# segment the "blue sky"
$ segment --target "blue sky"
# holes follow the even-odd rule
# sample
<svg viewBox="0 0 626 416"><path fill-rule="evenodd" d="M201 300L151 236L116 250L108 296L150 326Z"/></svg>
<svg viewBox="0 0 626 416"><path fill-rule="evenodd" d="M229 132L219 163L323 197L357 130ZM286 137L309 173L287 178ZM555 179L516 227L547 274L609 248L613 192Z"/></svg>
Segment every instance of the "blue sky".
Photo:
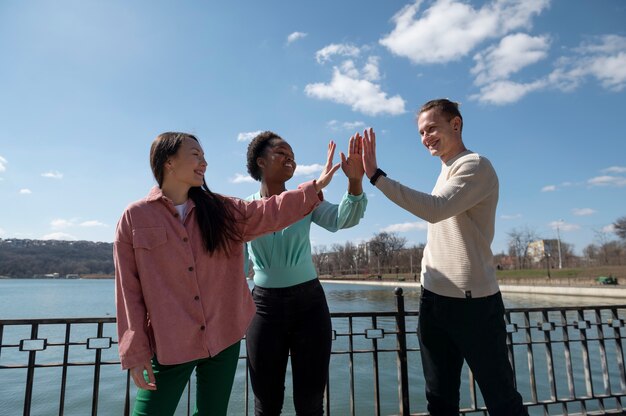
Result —
<svg viewBox="0 0 626 416"><path fill-rule="evenodd" d="M318 176L330 138L345 152L350 135L371 125L377 132L379 164L391 177L418 190L431 191L441 166L421 145L414 120L417 108L431 98L446 97L460 102L465 122L463 138L467 147L490 158L498 173L501 187L493 252L506 251L508 231L527 228L544 238L555 238L557 222L562 240L573 245L579 254L586 245L614 236L609 225L626 212L626 2L619 0L538 0L438 1L355 0L303 2L271 1L256 2L62 1L2 1L0 7L0 238L112 240L116 223L125 206L145 195L153 183L147 156L151 141L162 131L185 131L199 136L208 160L207 181L214 191L243 198L258 189L245 170L245 149L254 132L271 129L291 143L300 166L288 187ZM412 244L426 242L425 223L389 202L379 191L364 183L370 205L360 226L333 234L316 227L311 232L315 246L364 240L383 230L398 232ZM326 193L327 200L338 202L348 183L340 171Z"/></svg>

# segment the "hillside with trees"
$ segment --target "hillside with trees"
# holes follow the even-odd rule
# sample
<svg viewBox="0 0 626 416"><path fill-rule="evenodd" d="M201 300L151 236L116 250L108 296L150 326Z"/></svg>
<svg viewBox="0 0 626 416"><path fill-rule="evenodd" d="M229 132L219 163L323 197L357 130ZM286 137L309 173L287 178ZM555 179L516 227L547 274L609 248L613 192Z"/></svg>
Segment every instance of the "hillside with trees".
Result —
<svg viewBox="0 0 626 416"><path fill-rule="evenodd" d="M113 256L113 243L82 241L36 240L20 239L0 239L0 276L16 278L24 278L41 277L45 275L58 273L61 278L70 275L86 275L90 274L109 275L114 274Z"/></svg>

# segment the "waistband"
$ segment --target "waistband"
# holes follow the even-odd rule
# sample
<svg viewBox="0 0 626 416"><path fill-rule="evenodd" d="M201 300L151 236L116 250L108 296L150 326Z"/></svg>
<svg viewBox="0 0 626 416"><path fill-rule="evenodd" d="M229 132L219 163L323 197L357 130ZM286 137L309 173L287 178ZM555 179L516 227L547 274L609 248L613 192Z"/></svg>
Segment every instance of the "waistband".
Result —
<svg viewBox="0 0 626 416"><path fill-rule="evenodd" d="M271 295L287 295L300 294L308 292L317 288L321 288L321 283L317 277L313 279L296 285L286 287L276 288L267 288L256 285L254 287L255 293L261 293Z"/></svg>

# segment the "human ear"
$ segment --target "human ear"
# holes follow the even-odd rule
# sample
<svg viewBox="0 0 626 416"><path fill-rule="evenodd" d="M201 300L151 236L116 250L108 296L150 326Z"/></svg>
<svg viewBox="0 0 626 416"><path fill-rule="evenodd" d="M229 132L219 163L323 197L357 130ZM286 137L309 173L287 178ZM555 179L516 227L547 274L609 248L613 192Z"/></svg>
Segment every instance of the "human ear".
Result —
<svg viewBox="0 0 626 416"><path fill-rule="evenodd" d="M457 131L461 128L460 127L461 122L459 117L457 116L455 116L452 120L452 126L455 131Z"/></svg>
<svg viewBox="0 0 626 416"><path fill-rule="evenodd" d="M263 169L264 168L266 163L265 159L261 157L257 157L256 161L257 165L258 166Z"/></svg>

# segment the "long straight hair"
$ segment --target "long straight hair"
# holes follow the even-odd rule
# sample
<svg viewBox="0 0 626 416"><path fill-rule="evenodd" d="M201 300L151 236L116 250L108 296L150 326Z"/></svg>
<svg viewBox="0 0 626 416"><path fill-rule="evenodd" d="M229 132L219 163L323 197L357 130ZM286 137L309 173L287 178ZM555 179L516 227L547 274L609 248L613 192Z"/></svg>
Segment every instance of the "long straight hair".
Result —
<svg viewBox="0 0 626 416"><path fill-rule="evenodd" d="M196 205L196 217L202 237L204 247L211 255L219 249L230 255L231 243L242 243L243 239L241 233L237 227L237 220L234 214L237 209L229 200L211 191L203 178L203 185L189 188L188 195ZM198 139L191 134L176 132L166 132L161 134L152 142L150 153L150 163L153 174L159 186L163 187L165 164L169 158L177 153L184 139L189 138L199 143Z"/></svg>

